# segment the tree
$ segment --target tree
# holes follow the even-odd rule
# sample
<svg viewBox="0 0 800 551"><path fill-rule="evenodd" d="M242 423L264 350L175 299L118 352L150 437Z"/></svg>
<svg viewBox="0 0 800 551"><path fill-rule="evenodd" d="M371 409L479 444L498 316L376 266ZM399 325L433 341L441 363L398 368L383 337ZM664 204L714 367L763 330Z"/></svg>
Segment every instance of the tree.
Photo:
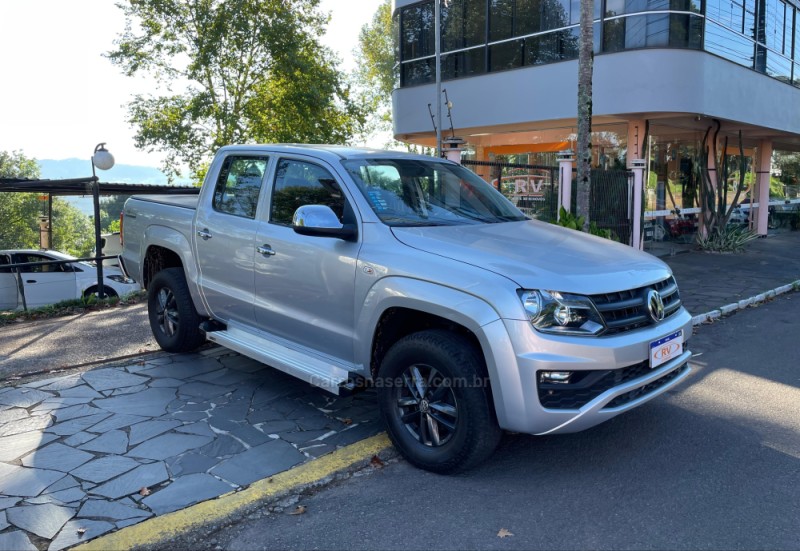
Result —
<svg viewBox="0 0 800 551"><path fill-rule="evenodd" d="M39 248L40 236L38 219L45 213L45 204L36 193L18 193L6 192L0 194L0 218L3 222L0 226L0 249ZM87 256L93 248L94 244L93 228L87 216L66 201L57 198L53 199L53 218L52 222L53 238L52 248L78 256ZM34 179L39 178L40 170L36 160L25 156L20 152L11 152L1 151L0 156L0 178L21 178Z"/></svg>
<svg viewBox="0 0 800 551"><path fill-rule="evenodd" d="M584 230L588 231L591 222L589 214L589 198L591 187L591 159L592 155L591 142L592 96L593 52L593 16L594 2L590 0L580 0L580 32L578 64L577 146L576 158L577 164L577 191L576 204L577 215L584 217Z"/></svg>
<svg viewBox="0 0 800 551"><path fill-rule="evenodd" d="M319 0L128 0L118 3L126 18L126 28L107 57L129 76L150 76L166 91L163 95L137 95L129 105L129 122L136 128L135 143L141 149L166 152L164 171L174 176L182 163L197 173L214 150L226 144L252 142L346 142L359 128L363 119L335 65L334 53L317 42L329 18L318 10Z"/></svg>

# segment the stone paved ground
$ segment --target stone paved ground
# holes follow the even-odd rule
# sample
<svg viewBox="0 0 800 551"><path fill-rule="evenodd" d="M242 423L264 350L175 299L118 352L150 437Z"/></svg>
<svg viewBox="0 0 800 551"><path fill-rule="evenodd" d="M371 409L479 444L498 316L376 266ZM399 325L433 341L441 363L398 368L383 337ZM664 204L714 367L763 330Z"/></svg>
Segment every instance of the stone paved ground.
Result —
<svg viewBox="0 0 800 551"><path fill-rule="evenodd" d="M253 482L380 432L373 395L369 391L341 399L275 370L221 348L211 348L196 354L166 356L123 366L102 368L0 389L0 549L47 549L55 551L118 529L245 487Z"/></svg>

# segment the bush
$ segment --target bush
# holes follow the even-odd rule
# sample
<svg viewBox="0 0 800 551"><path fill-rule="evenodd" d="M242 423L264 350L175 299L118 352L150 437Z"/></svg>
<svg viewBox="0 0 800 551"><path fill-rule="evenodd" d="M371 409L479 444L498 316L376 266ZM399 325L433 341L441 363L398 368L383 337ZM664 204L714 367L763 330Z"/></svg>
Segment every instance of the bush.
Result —
<svg viewBox="0 0 800 551"><path fill-rule="evenodd" d="M697 242L701 250L708 252L740 252L744 250L744 246L749 242L757 238L757 234L749 230L745 227L728 225L724 228L717 228L704 237L698 234L697 238Z"/></svg>

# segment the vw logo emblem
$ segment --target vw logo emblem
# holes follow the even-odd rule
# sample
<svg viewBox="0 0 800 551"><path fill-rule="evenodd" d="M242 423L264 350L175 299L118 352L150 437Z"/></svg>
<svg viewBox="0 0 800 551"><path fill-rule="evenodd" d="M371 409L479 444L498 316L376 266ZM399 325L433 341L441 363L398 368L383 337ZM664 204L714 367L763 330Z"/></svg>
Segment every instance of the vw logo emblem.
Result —
<svg viewBox="0 0 800 551"><path fill-rule="evenodd" d="M665 316L663 301L659 293L655 290L651 289L647 294L647 299L646 297L648 311L651 317L655 322L659 322L663 320Z"/></svg>

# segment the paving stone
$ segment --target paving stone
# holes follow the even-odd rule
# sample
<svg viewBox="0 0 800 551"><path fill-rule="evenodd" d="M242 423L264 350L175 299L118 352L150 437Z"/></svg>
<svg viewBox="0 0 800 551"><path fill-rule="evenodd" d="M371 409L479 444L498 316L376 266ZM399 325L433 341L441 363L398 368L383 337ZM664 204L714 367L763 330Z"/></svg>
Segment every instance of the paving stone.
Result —
<svg viewBox="0 0 800 551"><path fill-rule="evenodd" d="M207 456L221 458L243 452L247 449L242 443L228 435L222 435L218 436L211 442L197 450L201 453Z"/></svg>
<svg viewBox="0 0 800 551"><path fill-rule="evenodd" d="M4 530L10 526L11 525L7 522L6 515L5 511L0 511L0 531Z"/></svg>
<svg viewBox="0 0 800 551"><path fill-rule="evenodd" d="M166 432L183 424L176 420L152 420L133 425L130 429L130 445L133 446Z"/></svg>
<svg viewBox="0 0 800 551"><path fill-rule="evenodd" d="M74 503L78 503L86 497L86 493L79 487L71 488L52 493L46 492L34 498L30 498L26 500L26 503L31 504L38 504L53 503L58 505L62 505Z"/></svg>
<svg viewBox="0 0 800 551"><path fill-rule="evenodd" d="M298 450L312 458L318 458L323 456L336 450L338 447L327 444L320 442L315 441L310 443L305 447L300 446Z"/></svg>
<svg viewBox="0 0 800 551"><path fill-rule="evenodd" d="M22 464L27 467L55 470L68 472L76 468L94 458L92 454L66 446L58 442L54 442L33 452L22 459Z"/></svg>
<svg viewBox="0 0 800 551"><path fill-rule="evenodd" d="M305 460L305 456L290 444L281 440L273 440L242 453L222 462L209 472L230 482L243 486L285 470Z"/></svg>
<svg viewBox="0 0 800 551"><path fill-rule="evenodd" d="M50 432L62 436L72 435L85 430L92 426L109 417L112 413L108 412L98 413L98 414L81 417L55 424L46 429L46 432Z"/></svg>
<svg viewBox="0 0 800 551"><path fill-rule="evenodd" d="M286 416L271 408L265 407L265 408L254 411L248 414L247 419L249 423L254 425L266 422L286 422Z"/></svg>
<svg viewBox="0 0 800 551"><path fill-rule="evenodd" d="M13 407L5 410L0 411L0 424L4 424L10 422L20 419L28 417L28 413L25 409Z"/></svg>
<svg viewBox="0 0 800 551"><path fill-rule="evenodd" d="M289 420L279 420L258 424L257 429L268 435L281 433L289 431L296 431L298 428L296 422Z"/></svg>
<svg viewBox="0 0 800 551"><path fill-rule="evenodd" d="M39 385L35 388L46 391L61 391L72 388L83 384L80 374L76 374L52 378L36 382Z"/></svg>
<svg viewBox="0 0 800 551"><path fill-rule="evenodd" d="M15 507L6 511L7 515L8 521L17 527L32 533L46 539L51 539L55 536L68 520L72 518L75 514L75 509L54 504L43 504L41 505L35 505Z"/></svg>
<svg viewBox="0 0 800 551"><path fill-rule="evenodd" d="M79 486L81 484L73 477L67 474L67 476L47 488L45 492L52 493L59 492L59 491Z"/></svg>
<svg viewBox="0 0 800 551"><path fill-rule="evenodd" d="M130 394L136 393L144 390L149 387L146 385L142 384L136 386L118 389L113 391L111 395L114 396Z"/></svg>
<svg viewBox="0 0 800 551"><path fill-rule="evenodd" d="M163 514L187 507L196 503L220 496L233 490L233 487L208 474L191 474L179 478L168 486L145 498L142 502L158 515Z"/></svg>
<svg viewBox="0 0 800 551"><path fill-rule="evenodd" d="M136 493L143 487L152 487L169 479L165 464L163 462L151 463L153 464L142 465L110 481L91 489L89 493L102 496L113 499L116 499Z"/></svg>
<svg viewBox="0 0 800 551"><path fill-rule="evenodd" d="M150 380L146 377L129 373L121 368L107 368L88 371L82 374L82 378L96 391L104 391L145 384Z"/></svg>
<svg viewBox="0 0 800 551"><path fill-rule="evenodd" d="M184 411L180 411L174 413L169 416L172 418L184 422L195 422L203 420L208 418L208 414L204 412L196 411L195 412L191 411L186 412Z"/></svg>
<svg viewBox="0 0 800 551"><path fill-rule="evenodd" d="M4 393L0 395L0 404L24 408L27 409L49 398L53 398L54 394L34 389L20 387Z"/></svg>
<svg viewBox="0 0 800 551"><path fill-rule="evenodd" d="M296 419L292 415L290 418L294 419L300 429L305 431L320 430L325 429L329 430L335 427L341 429L345 428L347 425L337 420L324 416L321 412L314 416L308 416Z"/></svg>
<svg viewBox="0 0 800 551"><path fill-rule="evenodd" d="M201 374L221 369L222 365L215 359L211 358L207 358L197 361L191 361L191 357L182 356L182 361L172 363L169 365L160 366L145 370L139 371L138 374L156 378L161 377L181 379L186 379Z"/></svg>
<svg viewBox="0 0 800 551"><path fill-rule="evenodd" d="M23 551L38 551L37 547L33 545L28 537L24 532L18 530L0 534L0 549L4 550Z"/></svg>
<svg viewBox="0 0 800 551"><path fill-rule="evenodd" d="M53 425L52 417L48 414L43 415L31 416L0 425L0 437L11 436L17 434L25 433L33 431L39 431Z"/></svg>
<svg viewBox="0 0 800 551"><path fill-rule="evenodd" d="M161 460L178 455L192 449L199 448L210 442L212 438L204 436L174 433L159 436L149 440L132 449L126 455L132 457L139 457L157 460Z"/></svg>
<svg viewBox="0 0 800 551"><path fill-rule="evenodd" d="M324 442L330 445L343 446L349 445L380 433L383 429L382 423L376 422L370 422L368 423L354 424L349 428L338 433L324 440Z"/></svg>
<svg viewBox="0 0 800 551"><path fill-rule="evenodd" d="M171 378L159 378L151 381L148 386L155 388L162 387L172 387L174 388L183 385L185 381L177 379Z"/></svg>
<svg viewBox="0 0 800 551"><path fill-rule="evenodd" d="M0 491L5 496L34 497L38 495L46 488L59 480L65 476L63 472L41 469L29 468L10 465L0 463Z"/></svg>
<svg viewBox="0 0 800 551"><path fill-rule="evenodd" d="M135 394L94 400L94 405L113 413L156 417L166 413L166 406L175 399L175 390L167 388L150 388Z"/></svg>
<svg viewBox="0 0 800 551"><path fill-rule="evenodd" d="M253 447L264 443L272 439L267 434L249 425L245 425L235 430L230 432L230 435L242 441L250 447Z"/></svg>
<svg viewBox="0 0 800 551"><path fill-rule="evenodd" d="M121 456L116 456L112 455L95 459L72 471L71 474L81 479L96 483L102 483L122 474L130 471L140 465L140 463L130 458Z"/></svg>
<svg viewBox="0 0 800 551"><path fill-rule="evenodd" d="M98 435L87 432L79 432L71 436L70 436L63 440L63 443L69 446L73 447L77 447L97 437Z"/></svg>
<svg viewBox="0 0 800 551"><path fill-rule="evenodd" d="M187 383L178 387L178 395L181 397L188 397L209 399L227 394L233 391L234 387L225 386L197 381Z"/></svg>
<svg viewBox="0 0 800 551"><path fill-rule="evenodd" d="M112 430L78 447L82 450L90 451L109 454L124 454L128 448L128 436L125 432L118 430Z"/></svg>
<svg viewBox="0 0 800 551"><path fill-rule="evenodd" d="M140 416L142 415L115 414L105 420L89 428L88 430L95 433L103 433L108 431L122 428L132 426L150 419L150 417Z"/></svg>
<svg viewBox="0 0 800 551"><path fill-rule="evenodd" d="M211 428L206 421L199 421L191 424L179 426L174 431L183 433L214 437L216 434Z"/></svg>
<svg viewBox="0 0 800 551"><path fill-rule="evenodd" d="M181 408L180 412L199 412L197 411L206 412L213 408L212 403L207 400L200 402L189 401Z"/></svg>
<svg viewBox="0 0 800 551"><path fill-rule="evenodd" d="M61 422L80 417L83 417L100 413L104 413L103 411L89 404L80 404L55 410L53 414L58 422Z"/></svg>
<svg viewBox="0 0 800 551"><path fill-rule="evenodd" d="M187 453L172 459L168 463L169 470L172 474L173 478L184 475L198 473L204 473L220 462L219 457L211 457L198 453Z"/></svg>
<svg viewBox="0 0 800 551"><path fill-rule="evenodd" d="M187 403L183 400L178 400L176 399L169 403L166 408L168 413L173 413L181 410Z"/></svg>
<svg viewBox="0 0 800 551"><path fill-rule="evenodd" d="M210 426L217 431L230 432L235 430L243 426L241 421L235 421L221 415L216 415L209 418L208 422Z"/></svg>
<svg viewBox="0 0 800 551"><path fill-rule="evenodd" d="M66 523L56 538L49 544L48 551L58 551L90 540L111 531L115 529L115 525L108 522L82 519L84 520L77 520Z"/></svg>
<svg viewBox="0 0 800 551"><path fill-rule="evenodd" d="M304 444L332 432L328 430L313 430L309 431L304 431L281 433L280 438L291 443Z"/></svg>
<svg viewBox="0 0 800 551"><path fill-rule="evenodd" d="M3 510L12 507L22 500L19 498L4 497L0 497L0 510Z"/></svg>
<svg viewBox="0 0 800 551"><path fill-rule="evenodd" d="M31 412L34 414L50 413L57 410L76 405L85 404L89 403L94 399L90 397L67 397L65 398L52 398L44 401L33 409Z"/></svg>
<svg viewBox="0 0 800 551"><path fill-rule="evenodd" d="M68 397L82 397L99 398L103 396L101 394L85 384L81 384L81 385L59 391L59 396L63 398Z"/></svg>
<svg viewBox="0 0 800 551"><path fill-rule="evenodd" d="M82 506L78 512L77 518L91 518L108 520L112 522L134 518L146 518L153 515L149 512L138 508L125 505L121 503L98 499L88 499Z"/></svg>
<svg viewBox="0 0 800 551"><path fill-rule="evenodd" d="M0 461L8 462L13 461L33 450L58 438L57 436L36 431L19 434L0 438Z"/></svg>

